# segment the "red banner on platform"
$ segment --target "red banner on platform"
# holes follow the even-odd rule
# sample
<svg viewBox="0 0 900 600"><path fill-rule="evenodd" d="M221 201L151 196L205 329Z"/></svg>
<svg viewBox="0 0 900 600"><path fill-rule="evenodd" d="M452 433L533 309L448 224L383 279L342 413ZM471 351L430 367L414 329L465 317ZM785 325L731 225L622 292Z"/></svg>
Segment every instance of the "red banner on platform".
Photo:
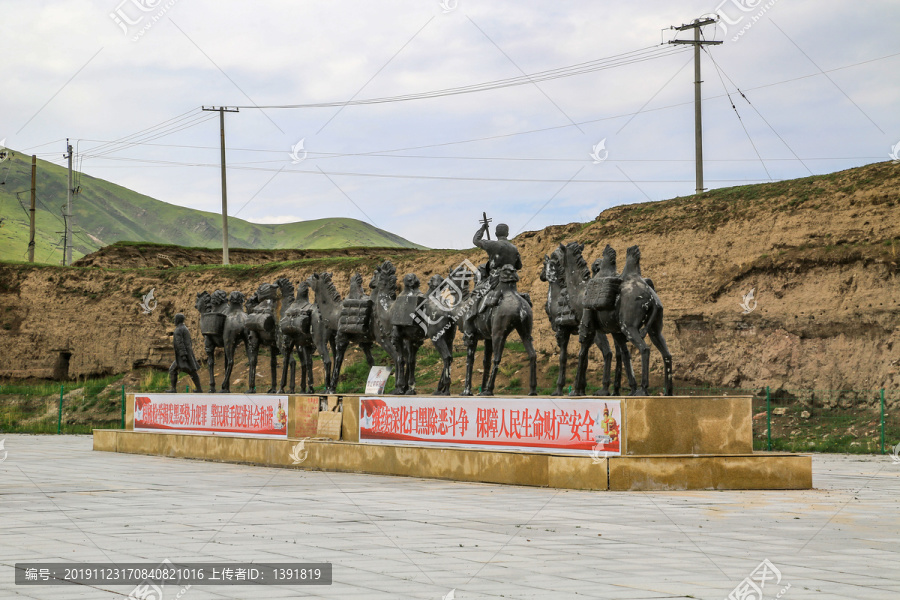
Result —
<svg viewBox="0 0 900 600"><path fill-rule="evenodd" d="M614 455L620 454L621 405L619 400L589 399L575 400L527 397L519 398L475 397L471 398L364 396L360 398L360 441L370 443L399 443L461 447L480 446L537 451Z"/></svg>
<svg viewBox="0 0 900 600"><path fill-rule="evenodd" d="M134 404L134 431L163 431L173 433L193 433L287 438L288 406L288 395L251 395L157 394L136 394Z"/></svg>

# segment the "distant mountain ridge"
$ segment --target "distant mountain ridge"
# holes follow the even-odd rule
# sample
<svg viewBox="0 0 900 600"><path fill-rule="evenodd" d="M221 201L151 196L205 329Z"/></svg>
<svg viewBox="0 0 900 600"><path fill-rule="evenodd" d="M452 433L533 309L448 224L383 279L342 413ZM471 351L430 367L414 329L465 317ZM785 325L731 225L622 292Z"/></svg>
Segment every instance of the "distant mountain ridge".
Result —
<svg viewBox="0 0 900 600"><path fill-rule="evenodd" d="M74 201L75 227L73 258L77 259L102 247L120 241L148 242L193 247L221 247L221 214L178 206L147 196L105 180L80 174L80 190ZM258 224L229 216L229 246L252 249L263 248L321 249L354 247L425 248L397 235L353 218L329 218L282 224ZM0 168L0 218L4 219L0 232L0 261L26 261L29 231L30 177L30 156L13 151ZM61 240L64 223L62 209L66 202L67 173L65 168L42 160L37 160L36 261L56 264L62 259Z"/></svg>

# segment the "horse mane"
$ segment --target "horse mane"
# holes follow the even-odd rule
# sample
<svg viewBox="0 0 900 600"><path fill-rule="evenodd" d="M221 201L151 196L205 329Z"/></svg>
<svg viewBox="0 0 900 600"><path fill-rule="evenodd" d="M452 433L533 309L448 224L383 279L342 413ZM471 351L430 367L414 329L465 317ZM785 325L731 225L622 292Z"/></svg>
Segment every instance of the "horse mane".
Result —
<svg viewBox="0 0 900 600"><path fill-rule="evenodd" d="M575 264L574 266L577 270L583 280L589 280L591 277L591 271L582 253L583 246L577 242L571 242L565 247L570 251L574 258Z"/></svg>
<svg viewBox="0 0 900 600"><path fill-rule="evenodd" d="M381 266L377 268L377 271L384 282L383 285L383 289L388 290L390 293L395 295L397 286L396 269L392 263L387 259Z"/></svg>
<svg viewBox="0 0 900 600"><path fill-rule="evenodd" d="M640 260L641 254L639 247L635 245L628 248L626 252L626 263L622 275L624 277L632 275L641 276Z"/></svg>
<svg viewBox="0 0 900 600"><path fill-rule="evenodd" d="M325 272L321 274L321 278L325 286L326 291L330 294L333 301L336 302L341 302L342 298L335 286L332 279L332 273Z"/></svg>

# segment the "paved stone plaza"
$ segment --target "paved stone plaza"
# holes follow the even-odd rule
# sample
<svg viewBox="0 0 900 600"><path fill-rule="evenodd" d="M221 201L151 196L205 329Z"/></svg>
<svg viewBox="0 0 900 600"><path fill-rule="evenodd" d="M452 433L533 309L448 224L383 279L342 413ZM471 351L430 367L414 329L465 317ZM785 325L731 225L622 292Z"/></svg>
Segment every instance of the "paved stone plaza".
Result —
<svg viewBox="0 0 900 600"><path fill-rule="evenodd" d="M764 598L833 600L900 597L900 466L889 457L814 456L814 490L782 492L587 492L269 468L92 451L92 437L6 435L0 463L0 598L126 598L134 586L14 586L14 563L27 561L132 562L190 561L281 562L332 562L334 583L329 587L221 586L165 587L165 599L243 598L440 599L495 598L724 599L767 558L781 577L766 581Z"/></svg>

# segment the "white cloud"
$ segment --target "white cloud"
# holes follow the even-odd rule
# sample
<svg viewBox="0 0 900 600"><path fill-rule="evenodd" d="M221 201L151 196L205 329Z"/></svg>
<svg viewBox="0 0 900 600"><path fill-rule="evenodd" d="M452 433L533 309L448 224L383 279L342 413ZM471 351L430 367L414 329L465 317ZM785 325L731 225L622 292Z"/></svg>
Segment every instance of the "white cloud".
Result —
<svg viewBox="0 0 900 600"><path fill-rule="evenodd" d="M231 4L178 0L138 43L129 41L109 16L118 2L97 0L89 4L50 0L40 3L6 3L0 33L17 58L0 64L0 78L13 93L0 95L0 134L16 151L66 137L80 139L85 171L169 202L214 211L220 206L217 118L149 142L168 146L136 145L102 157L91 157L92 140L115 140L205 105L307 103L404 94L483 82L587 61L660 43L660 30L715 10L717 2L655 0L639 3L460 2L459 9L443 16L437 1L387 0L377 3L298 3L290 0ZM643 193L621 175L618 165L655 201L693 191L693 74L686 54L574 77L486 92L409 102L303 110L247 109L227 116L229 210L258 223L368 214L380 227L429 246L466 247L482 210L515 229L530 219L528 230L594 216L605 206L646 200ZM898 57L829 73L839 90L772 24L776 22L822 69L832 69L894 53L900 4L885 0L862 5L841 2L791 3L780 0L739 40L710 49L718 64L754 104L750 107L725 80L757 149L768 161L773 178L790 178L809 174L784 143L806 161L813 172L825 172L881 160L900 136ZM721 187L766 176L727 99L712 63L704 55L703 70L705 172L708 186ZM603 165L593 165L587 153L603 137L611 154ZM301 164L291 165L290 148L302 137L311 156ZM43 158L60 160L64 141L34 149ZM317 167L332 173L371 173L401 177L322 176ZM568 179L584 166L572 183L489 180ZM358 154L407 148L383 158ZM357 154L323 159L321 152ZM573 127L570 121L596 121Z"/></svg>

